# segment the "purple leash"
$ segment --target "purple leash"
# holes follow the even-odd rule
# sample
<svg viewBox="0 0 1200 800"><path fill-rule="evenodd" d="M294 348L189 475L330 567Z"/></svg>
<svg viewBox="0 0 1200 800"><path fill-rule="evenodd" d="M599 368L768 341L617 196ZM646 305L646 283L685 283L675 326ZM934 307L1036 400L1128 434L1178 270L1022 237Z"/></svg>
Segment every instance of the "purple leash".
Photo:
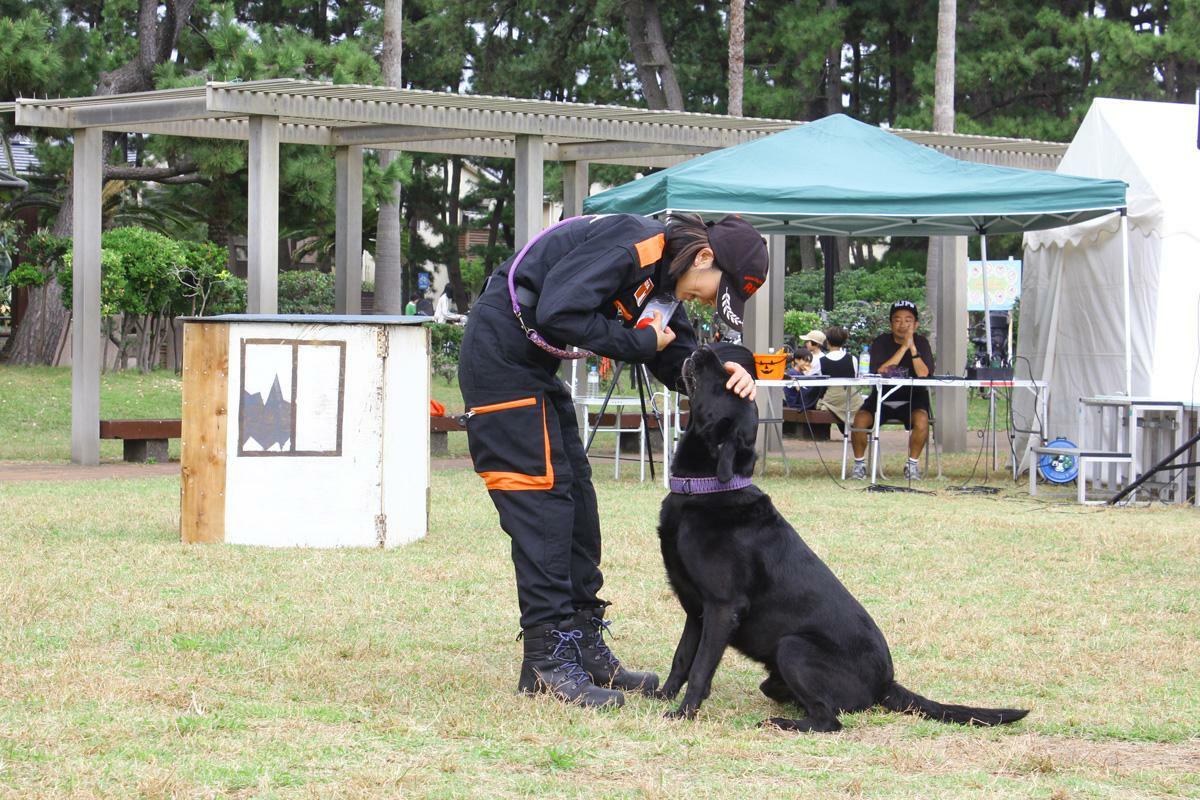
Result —
<svg viewBox="0 0 1200 800"><path fill-rule="evenodd" d="M582 350L571 352L558 348L550 344L535 330L528 327L524 321L516 293L515 276L516 269L532 246L542 238L556 229L576 220L592 218L597 215L585 215L561 220L547 228L529 240L519 252L508 270L507 281L513 313L528 339L540 348L558 358L571 360L589 357L595 354Z"/></svg>

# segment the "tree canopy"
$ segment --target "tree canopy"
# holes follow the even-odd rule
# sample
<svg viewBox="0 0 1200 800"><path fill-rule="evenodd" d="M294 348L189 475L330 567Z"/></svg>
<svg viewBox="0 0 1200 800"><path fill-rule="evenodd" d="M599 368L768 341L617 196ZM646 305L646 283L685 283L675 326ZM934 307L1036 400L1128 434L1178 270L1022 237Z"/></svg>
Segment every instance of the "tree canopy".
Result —
<svg viewBox="0 0 1200 800"><path fill-rule="evenodd" d="M257 0L240 4L207 0L0 0L0 97L89 95L101 91L193 85L206 81L289 77L349 83L380 83L383 4L348 0ZM681 107L685 110L724 113L728 103L728 3L711 0L575 0L553 4L528 0L410 0L403 4L403 79L404 87L581 102ZM1094 96L1191 101L1200 81L1200 0L1052 0L1041 3L959 0L957 30L956 131L1068 141ZM913 128L932 127L937 0L760 0L745 6L744 115L808 120L838 110L870 123ZM457 274L482 277L512 246L511 166L502 162L408 153L385 170L369 155L366 168L364 246L373 251L373 208L394 179L402 182L403 261L409 270L426 260L463 265ZM107 178L120 181L112 214L134 214L144 224L178 238L229 245L229 236L245 227L246 149L241 143L145 136L114 137ZM285 146L281 162L281 234L316 251L327 269L332 241L333 157L326 148ZM66 197L71 143L50 132L34 130L44 177L33 189L46 227ZM461 228L452 191L465 165L481 176L478 189L460 204L472 226L487 229L487 244L458 253ZM432 249L413 234L422 221L442 235L442 244ZM625 178L629 170L595 167L593 177ZM548 165L548 188L555 191L555 166Z"/></svg>

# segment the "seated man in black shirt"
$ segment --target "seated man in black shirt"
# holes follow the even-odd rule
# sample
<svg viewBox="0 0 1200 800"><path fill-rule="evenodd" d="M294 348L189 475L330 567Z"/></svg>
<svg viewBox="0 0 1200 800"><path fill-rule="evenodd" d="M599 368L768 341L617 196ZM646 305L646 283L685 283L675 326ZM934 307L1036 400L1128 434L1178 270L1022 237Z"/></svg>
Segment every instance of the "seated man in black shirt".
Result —
<svg viewBox="0 0 1200 800"><path fill-rule="evenodd" d="M871 373L893 378L927 378L933 371L934 361L928 339L916 333L918 321L916 305L912 301L902 300L894 303L890 311L891 331L876 338L869 347ZM881 422L898 421L910 431L908 460L904 468L905 479L920 480L919 457L927 442L929 430L930 398L927 388L901 386L883 402ZM852 444L855 460L851 477L862 480L867 478L865 458L869 435L865 431L852 433ZM874 390L854 418L853 428L868 429L872 427L877 403L877 394Z"/></svg>

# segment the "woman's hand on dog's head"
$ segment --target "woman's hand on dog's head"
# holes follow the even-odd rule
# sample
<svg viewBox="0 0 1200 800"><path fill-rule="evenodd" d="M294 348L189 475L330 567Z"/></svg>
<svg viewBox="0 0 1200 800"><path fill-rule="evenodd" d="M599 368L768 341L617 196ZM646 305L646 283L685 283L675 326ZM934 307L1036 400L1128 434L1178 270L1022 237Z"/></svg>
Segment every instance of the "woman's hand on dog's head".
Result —
<svg viewBox="0 0 1200 800"><path fill-rule="evenodd" d="M754 401L756 397L756 386L754 378L738 363L731 361L725 361L724 366L730 377L726 384L728 390L743 398Z"/></svg>

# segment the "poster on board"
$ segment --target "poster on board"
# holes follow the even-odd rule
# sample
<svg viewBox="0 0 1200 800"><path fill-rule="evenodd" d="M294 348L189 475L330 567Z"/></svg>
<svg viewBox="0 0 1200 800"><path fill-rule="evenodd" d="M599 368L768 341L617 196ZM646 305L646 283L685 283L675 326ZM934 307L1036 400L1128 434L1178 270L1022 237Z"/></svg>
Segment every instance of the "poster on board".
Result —
<svg viewBox="0 0 1200 800"><path fill-rule="evenodd" d="M1022 262L1014 259L999 261L988 261L987 284L991 311L1010 311L1020 296L1022 267ZM983 290L983 273L981 261L968 261L967 302L969 311L984 311Z"/></svg>

